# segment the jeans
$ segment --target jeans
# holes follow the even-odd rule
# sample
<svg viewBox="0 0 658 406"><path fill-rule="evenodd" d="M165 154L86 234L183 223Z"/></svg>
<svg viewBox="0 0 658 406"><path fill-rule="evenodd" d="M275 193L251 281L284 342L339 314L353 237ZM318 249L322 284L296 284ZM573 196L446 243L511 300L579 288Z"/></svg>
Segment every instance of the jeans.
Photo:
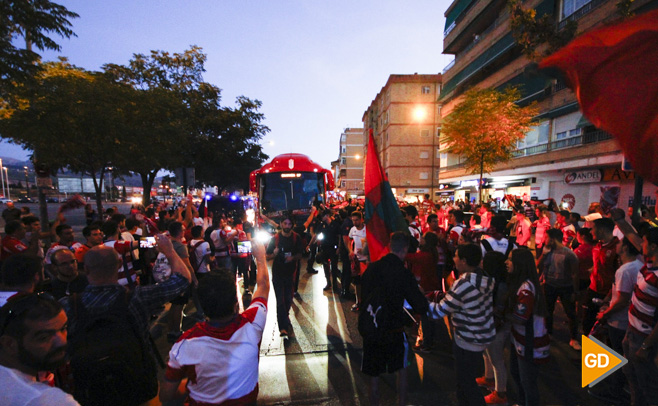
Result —
<svg viewBox="0 0 658 406"><path fill-rule="evenodd" d="M624 354L623 347L623 340L626 334L626 330L619 329L608 325L608 335L610 342L610 348L612 349L621 355ZM624 374L622 370L618 370L612 374L609 378L610 387L617 391L622 390L625 384L626 380Z"/></svg>
<svg viewBox="0 0 658 406"><path fill-rule="evenodd" d="M456 344L453 339L454 370L455 369L457 385L457 397L459 406L485 406L486 404L483 395L476 382L477 376L477 368L482 356L482 351L474 352L463 349Z"/></svg>
<svg viewBox="0 0 658 406"><path fill-rule="evenodd" d="M548 314L546 318L546 324L549 335L553 333L553 320L556 301L559 296L563 308L569 320L569 323L571 339L578 339L578 324L576 316L574 290L572 286L564 287L554 287L548 284L544 284L543 287L546 300Z"/></svg>
<svg viewBox="0 0 658 406"><path fill-rule="evenodd" d="M333 287L336 291L338 288L338 276L339 272L338 265L338 256L336 253L334 248L324 248L323 251L324 258L323 267L328 286L333 283Z"/></svg>
<svg viewBox="0 0 658 406"><path fill-rule="evenodd" d="M628 327L623 343L624 356L629 362L622 368L628 380L631 391L631 401L634 406L643 406L653 404L655 405L658 400L658 367L655 362L658 351L658 346L655 345L649 350L647 359L638 359L635 355L637 351L641 346L645 337Z"/></svg>
<svg viewBox="0 0 658 406"><path fill-rule="evenodd" d="M495 391L505 393L507 390L507 370L505 362L504 348L509 347L511 331L511 323L507 322L496 328L496 335L493 342L487 348L484 352L485 376L488 379L495 379Z"/></svg>
<svg viewBox="0 0 658 406"><path fill-rule="evenodd" d="M517 385L519 394L519 405L524 406L536 406L540 404L540 396L537 382L539 371L539 366L532 360L527 360L518 356L516 349L512 346L510 353L510 372Z"/></svg>
<svg viewBox="0 0 658 406"><path fill-rule="evenodd" d="M292 326L289 317L289 312L292 305L293 295L293 275L281 275L273 274L272 281L277 303L277 321L279 326L279 330L288 329Z"/></svg>
<svg viewBox="0 0 658 406"><path fill-rule="evenodd" d="M583 334L587 336L590 332L592 328L596 321L596 317L599 311L601 306L593 303L592 299L598 298L599 299L604 299L605 295L600 294L588 288L587 291L587 295L585 303L586 309L583 321Z"/></svg>

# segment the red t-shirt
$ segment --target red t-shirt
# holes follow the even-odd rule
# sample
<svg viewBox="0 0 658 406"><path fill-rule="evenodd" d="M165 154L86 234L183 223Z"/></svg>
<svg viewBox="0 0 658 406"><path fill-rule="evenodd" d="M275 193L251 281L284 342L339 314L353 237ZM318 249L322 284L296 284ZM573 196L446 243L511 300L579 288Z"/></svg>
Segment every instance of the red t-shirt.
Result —
<svg viewBox="0 0 658 406"><path fill-rule="evenodd" d="M591 282L589 288L602 295L607 295L611 289L615 273L618 267L618 256L616 250L619 240L616 236L611 241L604 245L600 242L592 249L593 265L593 270L590 278Z"/></svg>
<svg viewBox="0 0 658 406"><path fill-rule="evenodd" d="M26 251L29 247L19 240L13 237L9 236L5 236L1 242L2 249L0 257L0 260L4 260L15 254L17 254Z"/></svg>

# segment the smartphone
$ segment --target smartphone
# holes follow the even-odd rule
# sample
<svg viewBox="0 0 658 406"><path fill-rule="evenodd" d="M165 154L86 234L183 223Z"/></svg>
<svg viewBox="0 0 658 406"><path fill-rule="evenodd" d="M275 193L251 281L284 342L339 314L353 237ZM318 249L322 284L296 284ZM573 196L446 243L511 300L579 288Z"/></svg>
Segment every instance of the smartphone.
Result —
<svg viewBox="0 0 658 406"><path fill-rule="evenodd" d="M251 253L252 251L251 241L238 241L237 244L238 253L242 254L243 253Z"/></svg>
<svg viewBox="0 0 658 406"><path fill-rule="evenodd" d="M143 237L141 238L140 239L140 248L152 248L156 246L156 242L155 237Z"/></svg>

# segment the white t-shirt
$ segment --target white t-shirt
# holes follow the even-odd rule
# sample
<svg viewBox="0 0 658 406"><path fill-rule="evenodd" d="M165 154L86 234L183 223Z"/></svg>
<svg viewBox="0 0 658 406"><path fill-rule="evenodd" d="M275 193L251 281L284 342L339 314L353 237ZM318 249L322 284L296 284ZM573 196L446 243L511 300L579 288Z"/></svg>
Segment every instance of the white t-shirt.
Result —
<svg viewBox="0 0 658 406"><path fill-rule="evenodd" d="M202 241L199 245L195 250L195 255L197 260L197 264L192 264L195 269L197 273L206 273L210 272L210 267L208 263L204 258L205 256L210 254L211 252L209 243L203 240L192 239L190 242L190 250L198 243Z"/></svg>
<svg viewBox="0 0 658 406"><path fill-rule="evenodd" d="M618 300L619 292L622 292L632 294L635 288L637 281L637 276L644 265L642 261L636 259L636 260L621 265L615 273L615 280L612 286L611 293L612 291L611 304ZM629 321L628 314L629 303L624 310L621 310L612 314L608 319L608 324L612 327L623 330L627 330Z"/></svg>
<svg viewBox="0 0 658 406"><path fill-rule="evenodd" d="M236 316L234 320L223 326L213 326L210 322L199 323L184 333L170 351L168 366L164 376L170 381L176 381L189 377L187 386L190 398L198 403L209 404L220 404L229 400L254 398L258 380L259 350L267 315L267 304L263 298L254 298L250 306L241 314Z"/></svg>
<svg viewBox="0 0 658 406"><path fill-rule="evenodd" d="M363 242L366 241L366 228L364 225L360 231L357 227L353 226L350 230L348 235L350 239L352 239L354 243L354 251L359 261L367 261L367 256L362 254L360 250L364 249L363 248Z"/></svg>
<svg viewBox="0 0 658 406"><path fill-rule="evenodd" d="M121 233L122 240L131 242L135 241L135 240L134 236L128 231L126 231ZM135 248L132 252L133 257L134 261L139 259L139 250Z"/></svg>
<svg viewBox="0 0 658 406"><path fill-rule="evenodd" d="M65 406L80 406L73 397L58 388L52 387L40 382L36 382L35 378L14 369L4 367L0 365L0 405L25 406L48 406L52 405Z"/></svg>

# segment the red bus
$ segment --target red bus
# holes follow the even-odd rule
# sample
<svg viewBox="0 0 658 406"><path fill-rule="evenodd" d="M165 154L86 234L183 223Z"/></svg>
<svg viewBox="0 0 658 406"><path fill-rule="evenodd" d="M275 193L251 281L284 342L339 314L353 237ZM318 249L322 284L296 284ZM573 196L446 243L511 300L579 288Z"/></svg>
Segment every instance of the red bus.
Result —
<svg viewBox="0 0 658 406"><path fill-rule="evenodd" d="M289 153L277 156L258 170L251 172L250 177L250 190L258 195L258 211L272 219L276 219L288 212L297 218L304 220L309 215L311 206L317 201L324 204L327 199L327 191L334 190L334 179L331 171L323 168L308 157L302 154Z"/></svg>

